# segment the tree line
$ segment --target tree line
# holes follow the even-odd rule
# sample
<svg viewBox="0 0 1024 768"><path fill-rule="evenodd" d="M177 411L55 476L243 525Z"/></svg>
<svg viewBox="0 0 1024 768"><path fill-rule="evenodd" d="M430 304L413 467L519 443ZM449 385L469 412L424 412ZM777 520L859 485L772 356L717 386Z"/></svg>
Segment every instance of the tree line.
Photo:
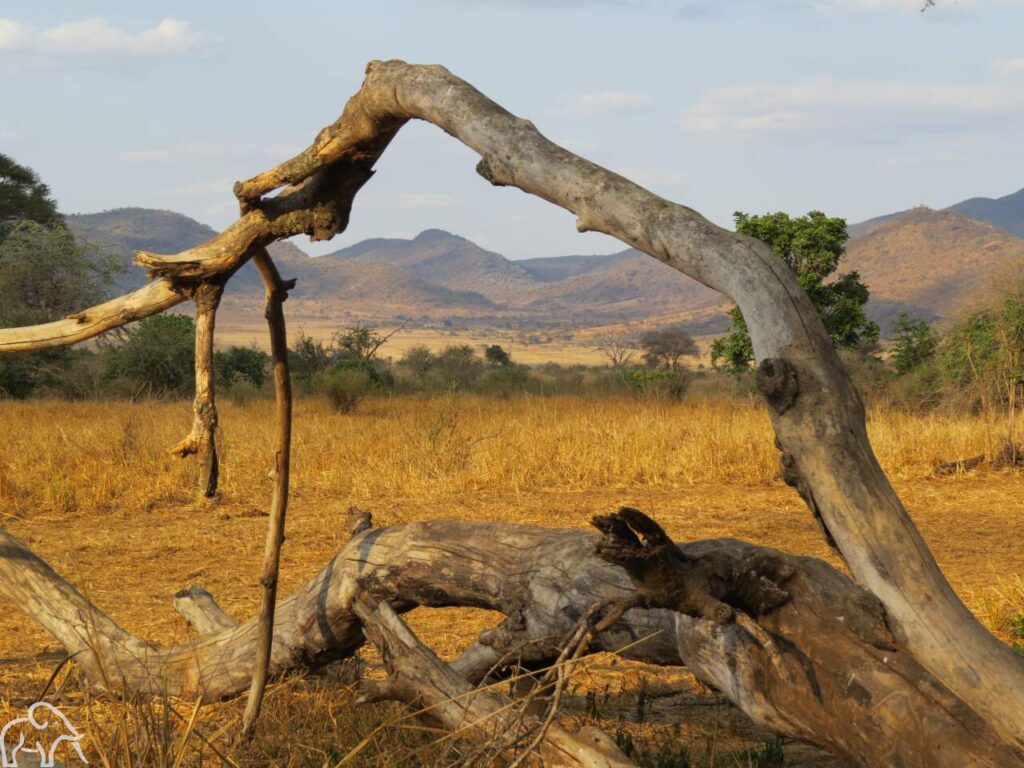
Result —
<svg viewBox="0 0 1024 768"><path fill-rule="evenodd" d="M870 293L857 272L840 271L848 233L845 220L814 210L805 215L734 213L737 232L767 243L792 269L818 311L828 333L864 392L905 407L928 408L946 403L1014 418L1024 394L1024 288L1010 291L998 306L972 311L941 332L920 319L901 314L893 325L887 350L879 346L879 326L866 315ZM695 377L730 374L732 391L746 391L754 356L749 331L741 312L734 307L726 333L712 342L709 351L711 370L703 370L698 345L684 326L659 327L639 334L608 334L601 348L608 365L601 369L584 366L522 365L497 343L479 348L459 343L440 350L412 346L395 362L378 354L388 337L363 324L337 330L327 342L300 333L291 350L292 371L302 390L323 393L341 410L352 410L369 392L474 390L481 393L621 391L681 398ZM45 322L105 299L126 260L73 237L48 189L35 172L0 153L0 326L7 327ZM193 384L193 322L186 315L159 315L102 337L94 347L0 355L0 396L22 398L37 394L75 398L94 397L189 397ZM216 352L215 367L219 386L239 399L258 394L267 379L269 357L257 347L233 347Z"/></svg>

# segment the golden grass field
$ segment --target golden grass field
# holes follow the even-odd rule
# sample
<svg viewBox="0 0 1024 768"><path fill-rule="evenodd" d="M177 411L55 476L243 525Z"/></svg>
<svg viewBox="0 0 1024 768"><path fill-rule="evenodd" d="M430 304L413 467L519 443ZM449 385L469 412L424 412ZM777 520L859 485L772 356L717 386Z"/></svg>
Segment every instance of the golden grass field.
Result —
<svg viewBox="0 0 1024 768"><path fill-rule="evenodd" d="M297 401L288 536L283 555L281 589L284 594L312 577L347 538L342 515L351 503L372 510L379 524L444 517L583 527L591 516L627 503L653 514L677 540L728 536L835 561L797 495L776 478L777 456L766 412L753 400L689 398L679 405L651 399L570 397L494 399L456 396L371 398L354 415L338 415L317 397ZM269 504L272 403L261 398L245 405L222 403L222 493L215 501L195 500L195 463L165 453L188 429L192 408L185 402L100 403L0 402L5 447L0 457L1 522L128 629L154 642L183 641L190 632L171 607L171 595L190 584L202 584L237 618L254 614L258 600L257 577ZM935 463L994 450L1001 430L980 418L935 413L917 416L874 410L868 424L877 454L956 589L987 624L1006 638L1009 618L1024 608L1024 473L984 469L961 477L935 478ZM256 741L243 749L232 742L242 707L238 701L203 708L180 765L298 766L451 764L455 757L409 719L375 732L377 723L403 714L395 705L351 708L352 686L296 677L272 687ZM755 766L740 750L759 747L767 737L687 676L596 657L579 674L564 716L570 724L596 720L612 732L624 728L649 743L687 745L694 766ZM181 725L164 704L188 719L191 702L125 705L92 700L62 672L59 705L86 734L92 764L171 766L181 740ZM60 659L58 645L13 606L0 599L0 723L16 716L37 697ZM452 655L494 618L478 611L416 611L412 624L437 651ZM811 747L788 745L787 766L840 766ZM639 698L656 699L643 723L636 722ZM689 693L682 701L663 695L676 687Z"/></svg>

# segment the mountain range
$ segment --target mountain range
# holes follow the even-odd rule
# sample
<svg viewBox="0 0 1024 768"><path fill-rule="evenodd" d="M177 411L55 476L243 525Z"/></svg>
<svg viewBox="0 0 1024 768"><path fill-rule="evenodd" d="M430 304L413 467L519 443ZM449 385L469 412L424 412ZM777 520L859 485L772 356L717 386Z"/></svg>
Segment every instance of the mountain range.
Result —
<svg viewBox="0 0 1024 768"><path fill-rule="evenodd" d="M594 329L619 326L644 327L681 322L695 335L719 332L727 325L728 299L635 249L597 256L579 255L510 260L455 234L431 228L410 239L368 239L321 257L310 257L290 242L275 243L270 249L284 275L299 279L289 301L290 316L347 324L358 321L382 324L403 321L411 325L459 327ZM858 270L872 292L869 313L885 327L902 310L932 321L948 319L993 294L1024 266L1024 190L1002 198L971 198L941 211L920 207L852 225L842 271ZM100 213L67 215L66 219L78 237L129 256L134 249L173 254L215 236L214 229L175 212L125 207ZM262 291L256 271L247 264L228 285L223 304L227 314L262 311ZM120 289L139 287L147 277L133 267L122 279Z"/></svg>

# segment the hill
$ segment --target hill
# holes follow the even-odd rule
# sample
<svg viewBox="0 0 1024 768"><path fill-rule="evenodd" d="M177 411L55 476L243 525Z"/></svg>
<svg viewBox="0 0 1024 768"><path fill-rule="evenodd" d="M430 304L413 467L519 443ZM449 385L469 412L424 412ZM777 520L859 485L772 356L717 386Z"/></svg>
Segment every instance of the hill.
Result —
<svg viewBox="0 0 1024 768"><path fill-rule="evenodd" d="M414 324L449 324L519 328L577 328L613 325L627 322L692 321L694 333L724 327L724 310L724 298L676 271L632 249L610 256L572 256L514 262L454 234L433 228L410 239L369 239L321 257L311 257L290 243L276 243L269 248L284 274L298 279L289 301L290 314L299 318L378 322L410 321ZM136 249L172 254L215 236L214 230L178 213L127 207L102 213L68 215L67 220L76 235L128 256ZM226 313L258 311L264 301L257 273L247 264L230 283L223 302ZM136 288L145 282L145 273L133 268L121 280L120 289Z"/></svg>
<svg viewBox="0 0 1024 768"><path fill-rule="evenodd" d="M1014 236L1024 238L1024 188L1014 193L998 198L975 197L957 203L942 210L963 215L976 220L989 223ZM849 229L852 236L862 234L878 225L910 213L916 209L911 209L883 215L851 225Z"/></svg>
<svg viewBox="0 0 1024 768"><path fill-rule="evenodd" d="M722 331L730 303L717 293L633 249L600 256L577 255L511 261L460 236L432 228L410 239L369 239L314 259L287 241L270 247L284 274L299 280L289 302L289 314L299 321L395 323L402 320L414 326L579 330L680 323L697 335ZM859 271L873 294L868 312L886 328L901 310L931 320L947 319L991 292L1024 264L1024 242L994 225L953 212L918 208L855 228L841 269ZM66 216L77 235L129 256L134 248L172 254L213 237L214 229L174 212L129 208L95 214ZM255 270L247 264L230 283L224 299L224 320L262 313L263 291ZM146 275L134 267L122 280L122 289L141 286Z"/></svg>
<svg viewBox="0 0 1024 768"><path fill-rule="evenodd" d="M908 212L885 221L851 238L842 265L843 271L858 270L871 291L870 313L886 330L889 322L900 312L904 311L931 321L949 318L999 292L999 287L1024 269L1024 241L991 224L948 211L915 208Z"/></svg>

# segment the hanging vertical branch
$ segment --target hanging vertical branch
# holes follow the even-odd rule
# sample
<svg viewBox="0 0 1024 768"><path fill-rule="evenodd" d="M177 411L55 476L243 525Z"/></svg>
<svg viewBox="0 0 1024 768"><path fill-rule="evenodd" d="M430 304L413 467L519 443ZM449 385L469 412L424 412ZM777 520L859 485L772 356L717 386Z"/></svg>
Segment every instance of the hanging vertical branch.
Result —
<svg viewBox="0 0 1024 768"><path fill-rule="evenodd" d="M273 628L281 547L283 543L289 488L290 452L292 412L292 395L288 359L287 335L283 306L289 291L295 284L295 280L283 280L265 248L259 247L255 251L252 258L263 280L266 297L265 315L269 326L275 389L276 411L276 447L273 471L274 484L271 509L260 579L262 590L258 622L257 655L247 702L243 717L242 740L251 738L259 712L269 672L273 640Z"/></svg>
<svg viewBox="0 0 1024 768"><path fill-rule="evenodd" d="M169 451L183 458L197 453L200 463L200 478L199 487L202 495L209 498L216 495L219 475L219 463L216 446L216 434L218 419L215 398L213 359L215 319L223 291L223 283L219 281L204 281L191 292L196 308L195 353L195 395L193 405L193 424L189 434Z"/></svg>

